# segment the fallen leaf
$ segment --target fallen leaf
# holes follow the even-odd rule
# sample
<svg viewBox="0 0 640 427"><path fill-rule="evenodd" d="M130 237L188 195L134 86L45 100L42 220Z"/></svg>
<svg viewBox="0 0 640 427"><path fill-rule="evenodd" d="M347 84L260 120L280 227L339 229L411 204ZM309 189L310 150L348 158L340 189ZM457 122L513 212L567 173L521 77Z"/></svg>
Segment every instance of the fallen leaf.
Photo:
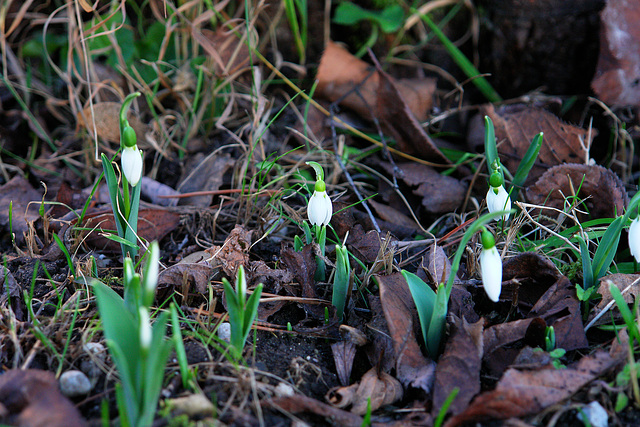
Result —
<svg viewBox="0 0 640 427"><path fill-rule="evenodd" d="M508 258L503 263L503 282L508 282L517 281L519 284L516 289L518 302L528 307L533 306L540 298L562 275L552 262L535 252L524 252ZM513 285L505 285L503 292L508 292L513 288Z"/></svg>
<svg viewBox="0 0 640 427"><path fill-rule="evenodd" d="M406 281L400 273L394 273L389 275L380 275L374 276L380 288L380 299L391 338L392 338L395 352L397 377L404 385L422 389L427 392L431 392L433 384L435 367L434 362L424 357L417 342L415 332L419 327L416 308Z"/></svg>
<svg viewBox="0 0 640 427"><path fill-rule="evenodd" d="M587 149L591 142L587 140L589 134L587 130L565 123L556 116L545 110L520 104L500 107L496 110L493 105L483 106L482 113L490 117L494 124L500 158L511 173L515 173L533 138L537 133L544 132L544 137L537 161L528 176L526 185L534 181L550 167L564 163L584 163L587 159L588 153ZM597 132L593 129L590 137L592 141Z"/></svg>
<svg viewBox="0 0 640 427"><path fill-rule="evenodd" d="M170 197L180 195L181 193L167 185L145 176L142 176L140 181L141 189L141 196L146 199L150 200L154 204L161 206L177 206L179 198Z"/></svg>
<svg viewBox="0 0 640 427"><path fill-rule="evenodd" d="M609 289L609 282L613 283L621 292L626 303L631 304L640 299L640 275L636 274L626 274L616 273L601 278L599 282L598 293L603 297L591 311L588 318L589 322L597 316L602 316L592 326L604 324L610 324L612 320L616 321L622 318L615 304L611 308L610 314L602 315L600 314L613 299Z"/></svg>
<svg viewBox="0 0 640 427"><path fill-rule="evenodd" d="M607 104L613 106L638 106L640 101L640 87L639 83L640 75L640 26L637 25L640 20L640 3L632 1L608 1L601 15L600 40L600 49L597 67L591 85L598 98Z"/></svg>
<svg viewBox="0 0 640 427"><path fill-rule="evenodd" d="M225 27L218 27L215 32L207 29L200 29L194 24L191 31L195 41L202 46L205 51L214 61L213 72L219 76L229 76L237 72L242 68L248 66L250 61L249 48L245 42L238 34L238 28L230 30ZM203 21L203 16L199 16L199 20Z"/></svg>
<svg viewBox="0 0 640 427"><path fill-rule="evenodd" d="M538 301L531 310L528 317L540 317L544 319L548 325L554 327L557 348L562 348L568 351L588 347L588 341L585 334L581 311L581 305L576 295L575 286L566 277L562 276L547 291Z"/></svg>
<svg viewBox="0 0 640 427"><path fill-rule="evenodd" d="M297 394L296 395L276 398L261 401L261 406L278 410L286 413L297 414L306 412L318 415L326 418L328 422L334 425L347 426L361 426L363 422L362 417L348 411L343 410L321 402L312 398Z"/></svg>
<svg viewBox="0 0 640 427"><path fill-rule="evenodd" d="M167 288L169 292L173 292L175 288L184 291L188 291L193 288L198 292L206 295L213 274L217 271L217 267L205 262L196 263L180 262L169 267L161 272L158 277L158 292L164 294ZM157 298L162 299L161 295Z"/></svg>
<svg viewBox="0 0 640 427"><path fill-rule="evenodd" d="M180 214L163 208L143 208L139 210L137 235L143 239L150 242L155 240L159 241L177 227L180 222ZM85 215L84 220L81 226L83 229L80 234L84 244L91 248L95 249L113 251L117 252L121 250L119 243L105 237L96 231L109 230L115 233L116 227L112 211L109 209L108 211L104 210ZM76 224L74 220L71 224Z"/></svg>
<svg viewBox="0 0 640 427"><path fill-rule="evenodd" d="M92 136L94 131L94 120L95 122L95 130L98 137L112 143L120 143L119 115L122 104L118 102L103 102L99 103L95 103L91 106L86 107L82 112L77 114L77 120L78 126L84 127ZM144 141L147 130L147 125L141 122L132 110L129 110L127 118L131 127L134 129L139 144Z"/></svg>
<svg viewBox="0 0 640 427"><path fill-rule="evenodd" d="M455 415L464 411L473 397L480 392L480 372L483 354L483 319L473 324L468 324L465 319L453 318L454 331L448 341L444 352L440 357L436 367L433 400L433 415L437 416L444 403L454 388L460 389L456 398L449 407L449 412Z"/></svg>
<svg viewBox="0 0 640 427"><path fill-rule="evenodd" d="M380 79L380 83L377 92L376 113L385 131L393 136L399 148L403 152L415 155L432 162L443 165L452 165L449 160L436 146L422 126L420 121L412 111L400 90L400 88L388 74L379 69L377 71Z"/></svg>
<svg viewBox="0 0 640 427"><path fill-rule="evenodd" d="M603 218L612 218L623 212L628 203L628 197L624 185L618 176L610 170L598 165L562 164L550 168L539 178L535 184L527 188L526 193L527 198L532 204L547 206L562 210L564 209L568 197L576 196L583 201L592 219ZM550 210L545 210L545 216L556 216L559 214ZM584 206L580 206L579 210L584 210ZM583 216L578 214L579 218Z"/></svg>
<svg viewBox="0 0 640 427"><path fill-rule="evenodd" d="M21 244L24 240L24 235L28 230L28 226L27 222L36 221L39 217L39 203L42 198L41 194L32 187L27 180L20 175L17 175L0 187L0 225L6 230L15 234L16 243ZM12 215L12 230L9 230L10 212ZM28 204L33 201L38 203L30 205ZM11 212L9 207L12 202L12 207Z"/></svg>
<svg viewBox="0 0 640 427"><path fill-rule="evenodd" d="M290 247L285 247L281 252L281 258L283 263L291 273L300 286L300 291L293 294L294 295L313 299L318 298L316 293L314 276L316 269L316 265L315 256L312 250L312 245L305 245L301 252L296 252ZM315 319L324 319L324 308L318 305L307 304L303 304L306 313Z"/></svg>
<svg viewBox="0 0 640 427"><path fill-rule="evenodd" d="M352 109L364 118L371 119L377 103L380 81L380 77L372 66L350 54L347 50L333 41L329 41L321 58L316 77L318 82L316 93L332 102L340 101L340 105ZM434 79L407 79L396 81L400 95L418 121L425 121L432 106L436 85Z"/></svg>
<svg viewBox="0 0 640 427"><path fill-rule="evenodd" d="M413 162L401 163L396 165L401 174L398 179L410 186L413 194L421 197L422 204L427 212L437 214L455 211L462 203L466 195L467 187L458 180L450 176L443 175L431 167L421 164ZM388 163L382 163L382 167L389 173L394 173L394 167Z"/></svg>
<svg viewBox="0 0 640 427"><path fill-rule="evenodd" d="M32 369L21 370L17 369L5 371L0 377L0 401L3 411L0 415L0 421L4 424L38 427L75 427L87 425L74 405L60 393L55 375L51 372Z"/></svg>
<svg viewBox="0 0 640 427"><path fill-rule="evenodd" d="M340 341L331 345L331 347L337 374L341 384L345 386L349 384L349 380L351 373L356 352L356 346L354 343L347 341Z"/></svg>
<svg viewBox="0 0 640 427"><path fill-rule="evenodd" d="M420 228L416 222L411 218L399 211L383 203L379 203L372 199L371 198L368 202L370 206L374 209L379 218L385 221L393 223L399 226L415 230L419 232Z"/></svg>
<svg viewBox="0 0 640 427"><path fill-rule="evenodd" d="M426 282L435 285L441 283L447 283L451 272L451 264L447 256L442 247L433 242L428 248L427 252L423 257L419 268L416 273L416 275ZM457 276L454 279L454 283L461 283Z"/></svg>
<svg viewBox="0 0 640 427"><path fill-rule="evenodd" d="M375 368L371 368L362 377L359 383L346 387L342 387L328 391L326 399L334 406L342 409L351 406L351 412L360 415L366 414L370 403L370 410L374 411L385 405L392 404L402 399L403 395L403 390L400 382L387 373L383 372L377 373Z"/></svg>
<svg viewBox="0 0 640 427"><path fill-rule="evenodd" d="M200 160L197 165L192 165L185 169L190 172L182 179L177 189L180 193L218 191L223 182L223 176L228 170L234 166L235 162L229 154L219 155L216 151L204 158ZM211 205L213 199L213 195L209 194L180 198L179 205L189 205L203 207L207 207Z"/></svg>
<svg viewBox="0 0 640 427"><path fill-rule="evenodd" d="M574 394L590 382L624 362L624 355L620 354L614 357L603 351L598 351L593 354L582 358L575 366L564 369L549 368L534 370L527 370L509 369L500 380L494 390L483 393L476 398L463 413L453 417L446 422L445 426L450 427L462 425L466 423L494 419L501 420L513 417L520 417L537 414L549 406L560 403Z"/></svg>
<svg viewBox="0 0 640 427"><path fill-rule="evenodd" d="M247 230L243 225L237 224L227 237L222 246L213 246L204 251L210 255L211 261L214 265L218 263L222 265L222 269L226 276L235 279L239 267L242 266L246 268L249 264L249 250L251 246L253 230Z"/></svg>

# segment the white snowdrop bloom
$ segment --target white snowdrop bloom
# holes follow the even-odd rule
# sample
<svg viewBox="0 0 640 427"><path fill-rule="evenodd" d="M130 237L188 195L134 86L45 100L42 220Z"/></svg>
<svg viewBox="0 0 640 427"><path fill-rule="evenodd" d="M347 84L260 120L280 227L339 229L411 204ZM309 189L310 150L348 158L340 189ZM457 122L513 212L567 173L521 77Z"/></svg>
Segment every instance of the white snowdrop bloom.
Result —
<svg viewBox="0 0 640 427"><path fill-rule="evenodd" d="M139 318L140 322L139 327L139 331L140 345L143 351L147 351L151 348L152 336L152 330L150 322L150 317L148 309L145 307L139 307Z"/></svg>
<svg viewBox="0 0 640 427"><path fill-rule="evenodd" d="M490 232L484 230L482 233L482 237L483 249L480 255L480 268L482 279L484 289L487 295L492 301L497 302L499 299L501 291L502 275L502 264L500 256L495 246L495 241Z"/></svg>
<svg viewBox="0 0 640 427"><path fill-rule="evenodd" d="M316 181L315 186L315 191L309 200L307 212L310 223L314 225L321 225L325 226L328 225L331 219L333 211L331 199L329 197L326 192L326 187L324 181Z"/></svg>
<svg viewBox="0 0 640 427"><path fill-rule="evenodd" d="M628 241L631 255L635 258L636 262L640 263L640 215L634 219L629 227L628 232Z"/></svg>
<svg viewBox="0 0 640 427"><path fill-rule="evenodd" d="M142 151L137 149L137 145L130 147L124 147L121 154L121 160L122 170L128 182L134 187L137 185L141 178L143 165Z"/></svg>
<svg viewBox="0 0 640 427"><path fill-rule="evenodd" d="M511 210L511 203L509 195L501 184L499 187L498 187L490 187L488 192L486 198L487 207L490 213L505 210ZM509 218L510 214L508 213L503 216L503 218L505 221Z"/></svg>

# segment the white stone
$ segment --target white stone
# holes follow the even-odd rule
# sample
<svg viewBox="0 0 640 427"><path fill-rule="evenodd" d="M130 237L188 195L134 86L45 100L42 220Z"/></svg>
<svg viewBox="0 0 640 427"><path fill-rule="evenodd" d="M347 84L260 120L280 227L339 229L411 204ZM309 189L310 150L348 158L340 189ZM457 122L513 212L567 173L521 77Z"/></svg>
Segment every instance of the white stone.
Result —
<svg viewBox="0 0 640 427"><path fill-rule="evenodd" d="M583 413L587 418L589 422L592 427L608 427L608 412L596 401L594 401L589 404L581 409L582 413L578 411L578 419L583 420Z"/></svg>
<svg viewBox="0 0 640 427"><path fill-rule="evenodd" d="M231 338L231 327L230 323L226 322L222 322L219 326L217 330L218 337L222 340L228 343L230 342Z"/></svg>
<svg viewBox="0 0 640 427"><path fill-rule="evenodd" d="M61 391L65 396L70 397L83 396L88 394L91 390L92 386L88 378L83 372L76 370L71 370L63 373L60 377L59 384Z"/></svg>
<svg viewBox="0 0 640 427"><path fill-rule="evenodd" d="M281 382L276 386L275 391L275 393L277 397L288 397L293 396L295 392L294 391L293 387L287 383L283 382Z"/></svg>

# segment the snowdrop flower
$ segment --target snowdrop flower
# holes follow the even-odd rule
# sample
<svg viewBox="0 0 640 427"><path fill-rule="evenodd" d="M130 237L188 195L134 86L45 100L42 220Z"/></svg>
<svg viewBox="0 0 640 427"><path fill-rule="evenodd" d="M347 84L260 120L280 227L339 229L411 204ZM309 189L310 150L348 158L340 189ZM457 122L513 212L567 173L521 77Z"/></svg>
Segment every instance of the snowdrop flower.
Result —
<svg viewBox="0 0 640 427"><path fill-rule="evenodd" d="M633 255L636 261L636 262L640 263L640 216L637 216L631 223L628 230L628 241L631 255Z"/></svg>
<svg viewBox="0 0 640 427"><path fill-rule="evenodd" d="M129 183L134 187L137 185L140 180L142 173L143 160L142 157L142 151L137 149L136 144L132 147L127 147L123 148L121 156L121 164L124 175Z"/></svg>
<svg viewBox="0 0 640 427"><path fill-rule="evenodd" d="M490 213L491 213L503 210L511 210L511 203L509 195L504 188L502 184L502 178L499 172L494 172L490 178L490 187L486 197L487 207ZM503 216L503 220L505 221L509 218L510 214L508 213Z"/></svg>
<svg viewBox="0 0 640 427"><path fill-rule="evenodd" d="M124 175L129 183L134 187L137 185L140 180L142 173L143 162L142 155L142 151L138 149L136 142L136 135L134 129L130 126L125 126L123 131L121 145L122 143L121 164Z"/></svg>
<svg viewBox="0 0 640 427"><path fill-rule="evenodd" d="M329 197L326 192L326 184L320 179L315 182L315 191L309 200L307 212L310 223L314 225L320 225L325 226L329 224L333 212L331 199Z"/></svg>
<svg viewBox="0 0 640 427"><path fill-rule="evenodd" d="M151 328L149 312L147 307L141 306L139 309L139 318L140 322L139 326L139 330L140 346L143 351L147 351L151 348L152 336L152 328Z"/></svg>
<svg viewBox="0 0 640 427"><path fill-rule="evenodd" d="M497 302L500 298L502 278L502 264L500 256L495 246L495 241L492 234L485 229L483 229L481 237L483 249L480 255L480 267L483 285L485 291L487 295L492 301Z"/></svg>

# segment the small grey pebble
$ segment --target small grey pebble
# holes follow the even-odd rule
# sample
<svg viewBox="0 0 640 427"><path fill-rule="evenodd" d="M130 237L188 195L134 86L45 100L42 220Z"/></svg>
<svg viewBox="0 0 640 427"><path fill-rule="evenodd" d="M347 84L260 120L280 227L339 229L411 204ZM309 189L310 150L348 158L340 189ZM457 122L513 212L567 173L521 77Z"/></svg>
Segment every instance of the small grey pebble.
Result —
<svg viewBox="0 0 640 427"><path fill-rule="evenodd" d="M231 327L230 323L226 322L222 322L219 326L217 330L218 337L222 340L226 342L230 342L231 338Z"/></svg>
<svg viewBox="0 0 640 427"><path fill-rule="evenodd" d="M83 372L76 370L65 371L60 377L59 384L62 393L68 397L73 397L86 395L90 392L92 387L90 382L86 375Z"/></svg>

